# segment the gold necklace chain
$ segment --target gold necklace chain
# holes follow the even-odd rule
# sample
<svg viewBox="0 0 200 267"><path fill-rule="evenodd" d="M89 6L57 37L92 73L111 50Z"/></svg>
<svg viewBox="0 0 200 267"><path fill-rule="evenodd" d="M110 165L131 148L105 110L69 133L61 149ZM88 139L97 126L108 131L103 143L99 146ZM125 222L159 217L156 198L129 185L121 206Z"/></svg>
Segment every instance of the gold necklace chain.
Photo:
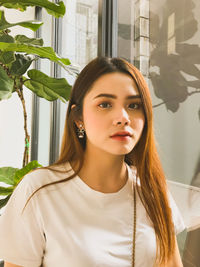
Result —
<svg viewBox="0 0 200 267"><path fill-rule="evenodd" d="M132 267L135 267L135 254L136 238L136 214L137 216L136 209L136 190L134 184L133 186L133 190L134 210L133 226L133 238L132 253Z"/></svg>

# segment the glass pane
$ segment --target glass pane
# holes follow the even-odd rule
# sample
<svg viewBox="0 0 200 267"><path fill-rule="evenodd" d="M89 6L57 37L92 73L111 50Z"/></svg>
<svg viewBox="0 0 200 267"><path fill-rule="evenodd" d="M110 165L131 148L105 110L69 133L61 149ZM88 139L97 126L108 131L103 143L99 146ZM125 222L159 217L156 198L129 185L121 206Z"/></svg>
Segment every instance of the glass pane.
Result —
<svg viewBox="0 0 200 267"><path fill-rule="evenodd" d="M97 56L97 47L98 25L98 0L65 0L64 2L67 8L66 13L62 21L62 56L70 59L72 64L80 70L90 61ZM65 117L67 106L66 104L61 103L61 119L60 140L61 142L64 126ZM66 71L62 70L62 77L66 77L66 78L72 85L74 81L74 77L70 76Z"/></svg>
<svg viewBox="0 0 200 267"><path fill-rule="evenodd" d="M134 57L134 11L135 5L134 1L128 0L118 0L118 45L117 43L118 56L124 58L130 62L133 63L135 58Z"/></svg>
<svg viewBox="0 0 200 267"><path fill-rule="evenodd" d="M152 95L154 109L155 131L159 147L159 151L165 172L168 179L179 182L200 187L200 75L200 19L199 15L200 9L200 4L199 0L185 0L181 1L175 0L167 0L163 1L153 0L139 0L135 1L123 0L119 0L118 43L118 55L125 58L136 65L141 71L145 77L149 85ZM199 266L200 259L200 255L198 251L200 239L200 230L188 233L187 238L185 233L179 236L179 243L181 248L185 266Z"/></svg>
<svg viewBox="0 0 200 267"><path fill-rule="evenodd" d="M83 67L91 60L97 56L97 44L98 10L98 0L64 0L65 4L67 8L66 13L62 21L62 55L69 58L73 63Z"/></svg>

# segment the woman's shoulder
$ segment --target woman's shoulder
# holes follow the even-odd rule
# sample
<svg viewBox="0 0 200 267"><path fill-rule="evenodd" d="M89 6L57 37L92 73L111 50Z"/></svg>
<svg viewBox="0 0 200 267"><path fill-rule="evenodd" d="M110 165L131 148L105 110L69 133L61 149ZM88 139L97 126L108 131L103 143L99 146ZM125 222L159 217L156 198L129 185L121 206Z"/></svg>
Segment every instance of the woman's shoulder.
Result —
<svg viewBox="0 0 200 267"><path fill-rule="evenodd" d="M47 184L55 182L69 177L73 172L71 167L69 163L65 163L67 164L63 164L46 167L39 168L32 171L25 175L20 182L17 187L28 188L34 190L36 190L41 187Z"/></svg>
<svg viewBox="0 0 200 267"><path fill-rule="evenodd" d="M56 181L62 180L69 177L69 166L68 165L64 166L53 166L46 168L42 168L36 169L32 171L25 175L16 187L13 192L10 198L6 207L5 211L7 210L13 212L13 208L17 214L19 214L24 212L26 206L26 211L39 206L41 204L40 200L51 196L50 192L56 192L62 188L62 184L57 184L53 186L49 186L42 188L44 186L52 183ZM31 205L27 205L28 202Z"/></svg>

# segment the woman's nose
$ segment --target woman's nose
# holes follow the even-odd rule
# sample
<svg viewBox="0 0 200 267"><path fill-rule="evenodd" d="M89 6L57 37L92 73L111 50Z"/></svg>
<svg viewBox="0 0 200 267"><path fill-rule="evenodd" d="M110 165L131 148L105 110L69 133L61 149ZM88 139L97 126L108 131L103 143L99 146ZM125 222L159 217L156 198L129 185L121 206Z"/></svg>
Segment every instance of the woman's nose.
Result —
<svg viewBox="0 0 200 267"><path fill-rule="evenodd" d="M117 113L115 119L113 121L113 125L129 125L130 123L129 115L128 114L126 110L125 109L121 109L123 110L119 110L121 111Z"/></svg>

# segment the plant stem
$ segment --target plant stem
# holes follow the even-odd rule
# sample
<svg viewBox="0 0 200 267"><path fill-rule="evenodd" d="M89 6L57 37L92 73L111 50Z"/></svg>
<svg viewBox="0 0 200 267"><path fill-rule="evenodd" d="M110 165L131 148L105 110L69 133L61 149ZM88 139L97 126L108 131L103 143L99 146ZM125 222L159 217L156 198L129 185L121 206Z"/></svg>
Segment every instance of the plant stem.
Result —
<svg viewBox="0 0 200 267"><path fill-rule="evenodd" d="M17 93L22 103L23 109L24 118L24 122L25 140L25 146L23 160L23 167L29 163L29 151L30 135L28 134L27 125L27 114L26 110L25 101L23 93L23 84L24 82L22 76L20 79L20 83L17 87L16 80L14 79L14 86L15 90ZM0 62L0 64L4 69L9 77L12 79L13 79L13 78L9 71L9 68Z"/></svg>
<svg viewBox="0 0 200 267"><path fill-rule="evenodd" d="M20 88L15 88L18 95L21 101L23 107L24 121L25 140L25 146L23 160L23 167L28 164L29 160L29 149L30 135L28 134L27 125L27 113L26 109L24 96L23 93L23 87L22 89L23 84L23 80L21 78L20 82L21 80L21 88L19 89Z"/></svg>

